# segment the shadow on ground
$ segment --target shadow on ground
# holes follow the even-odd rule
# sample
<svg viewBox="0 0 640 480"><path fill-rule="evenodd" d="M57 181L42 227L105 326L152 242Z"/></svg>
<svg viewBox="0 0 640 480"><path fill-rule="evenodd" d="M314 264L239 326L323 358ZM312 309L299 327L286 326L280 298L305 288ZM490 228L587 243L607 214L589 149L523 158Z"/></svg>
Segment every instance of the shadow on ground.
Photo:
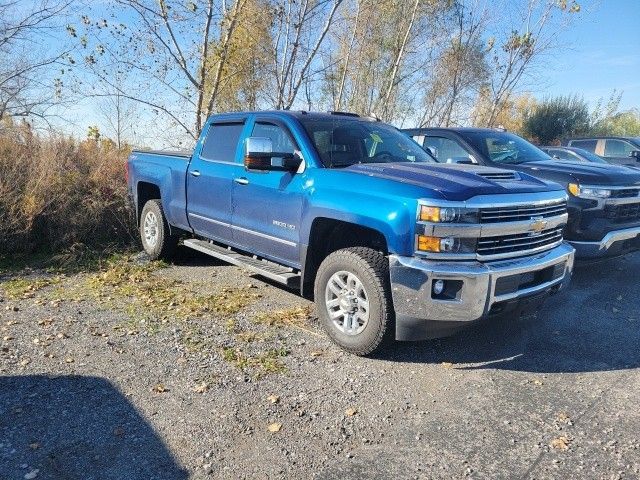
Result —
<svg viewBox="0 0 640 480"><path fill-rule="evenodd" d="M384 350L377 358L392 361L418 363L434 363L447 362L473 364L465 369L490 368L541 373L569 373L620 370L640 367L640 297L637 292L640 281L640 253L593 264L578 265L569 289L550 298L534 317L523 321L511 318L487 320L450 338L414 343L395 343ZM215 259L182 247L175 264L186 266L213 266L226 264ZM276 288L285 289L280 285L270 282Z"/></svg>
<svg viewBox="0 0 640 480"><path fill-rule="evenodd" d="M381 354L380 358L400 362L433 363L445 362L474 364L464 369L488 368L541 373L569 373L603 371L637 368L640 364L640 299L638 295L640 280L640 254L610 261L596 266L592 265L577 268L569 289L549 299L533 318L522 320L511 318L485 321L472 328L449 338L418 343L396 344Z"/></svg>
<svg viewBox="0 0 640 480"><path fill-rule="evenodd" d="M118 389L105 379L93 377L68 376L54 377L33 375L25 376L0 377L0 479L7 480L30 478L64 480L87 479L130 480L164 479L178 480L187 478L187 472L181 467L155 431Z"/></svg>

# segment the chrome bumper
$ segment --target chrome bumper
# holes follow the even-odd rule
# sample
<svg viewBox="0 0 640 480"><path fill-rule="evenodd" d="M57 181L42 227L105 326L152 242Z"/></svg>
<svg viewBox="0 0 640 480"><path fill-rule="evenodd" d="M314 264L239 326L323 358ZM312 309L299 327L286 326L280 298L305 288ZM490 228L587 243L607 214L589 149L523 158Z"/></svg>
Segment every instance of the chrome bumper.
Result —
<svg viewBox="0 0 640 480"><path fill-rule="evenodd" d="M625 253L635 248L624 248L623 242L634 239L638 239L638 248L640 248L640 227L635 227L610 232L605 235L602 240L593 242L575 241L570 241L570 243L576 250L576 257L581 258L595 258L607 256L608 254L615 255Z"/></svg>
<svg viewBox="0 0 640 480"><path fill-rule="evenodd" d="M548 251L527 257L483 263L475 261L464 262L427 260L415 257L389 256L392 294L396 316L396 339L401 340L418 340L440 336L489 315L501 302L510 303L529 297L544 297L560 289L569 282L573 268L575 250L569 245L564 243ZM454 298L446 299L434 298L432 286L434 280L453 281L452 285L461 285ZM504 278L515 287L511 292L497 291L498 280ZM519 284L521 274L529 274L523 284ZM546 278L547 273L553 273L552 278Z"/></svg>

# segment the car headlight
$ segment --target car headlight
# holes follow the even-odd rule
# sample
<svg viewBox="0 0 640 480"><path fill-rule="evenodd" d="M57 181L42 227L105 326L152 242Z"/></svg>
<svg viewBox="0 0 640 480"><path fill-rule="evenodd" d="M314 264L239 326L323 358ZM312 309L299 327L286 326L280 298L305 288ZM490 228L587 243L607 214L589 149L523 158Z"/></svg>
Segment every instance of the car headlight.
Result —
<svg viewBox="0 0 640 480"><path fill-rule="evenodd" d="M578 184L574 183L570 183L568 186L568 192L577 197L586 198L609 198L611 195L611 190L605 188L589 187L583 187Z"/></svg>
<svg viewBox="0 0 640 480"><path fill-rule="evenodd" d="M477 217L477 210L455 207L442 207L423 205L419 205L418 220L422 222L441 223L451 223L455 222L464 223L471 223L476 221Z"/></svg>
<svg viewBox="0 0 640 480"><path fill-rule="evenodd" d="M472 253L475 251L476 239L474 238L437 237L424 235L417 235L417 250L421 252L438 253Z"/></svg>

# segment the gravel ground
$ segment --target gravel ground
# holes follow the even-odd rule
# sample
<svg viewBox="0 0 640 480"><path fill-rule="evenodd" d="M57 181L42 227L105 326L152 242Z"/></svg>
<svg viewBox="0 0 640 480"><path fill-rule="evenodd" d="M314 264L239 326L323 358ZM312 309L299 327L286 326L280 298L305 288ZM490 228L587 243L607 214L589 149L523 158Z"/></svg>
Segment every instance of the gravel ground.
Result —
<svg viewBox="0 0 640 480"><path fill-rule="evenodd" d="M393 479L404 478L640 478L640 254L576 270L571 289L550 299L533 319L485 323L448 339L419 343L397 343L376 358L359 358L343 353L321 334L312 304L288 291L251 276L237 268L193 255L185 255L169 268L147 268L139 256L125 271L54 276L35 271L0 279L0 479L126 479L245 478Z"/></svg>

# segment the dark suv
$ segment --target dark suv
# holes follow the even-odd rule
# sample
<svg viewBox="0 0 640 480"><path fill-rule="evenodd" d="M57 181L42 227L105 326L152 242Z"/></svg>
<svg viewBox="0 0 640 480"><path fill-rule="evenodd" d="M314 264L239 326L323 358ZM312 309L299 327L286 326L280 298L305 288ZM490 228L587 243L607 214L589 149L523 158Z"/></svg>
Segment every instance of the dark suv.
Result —
<svg viewBox="0 0 640 480"><path fill-rule="evenodd" d="M640 170L619 165L571 162L554 159L532 144L512 133L494 129L472 128L422 128L403 130L440 162L447 163L478 164L512 170L511 175L503 175L501 180L507 184L517 178L520 171L542 179L556 182L564 186L568 195L569 220L564 237L576 248L576 258L599 258L623 254L640 249ZM524 219L530 212L525 209L521 213Z"/></svg>
<svg viewBox="0 0 640 480"><path fill-rule="evenodd" d="M578 138L566 140L563 144L567 146L581 148L596 154L604 158L608 163L636 166L640 166L640 137L630 137L604 136L602 137Z"/></svg>

